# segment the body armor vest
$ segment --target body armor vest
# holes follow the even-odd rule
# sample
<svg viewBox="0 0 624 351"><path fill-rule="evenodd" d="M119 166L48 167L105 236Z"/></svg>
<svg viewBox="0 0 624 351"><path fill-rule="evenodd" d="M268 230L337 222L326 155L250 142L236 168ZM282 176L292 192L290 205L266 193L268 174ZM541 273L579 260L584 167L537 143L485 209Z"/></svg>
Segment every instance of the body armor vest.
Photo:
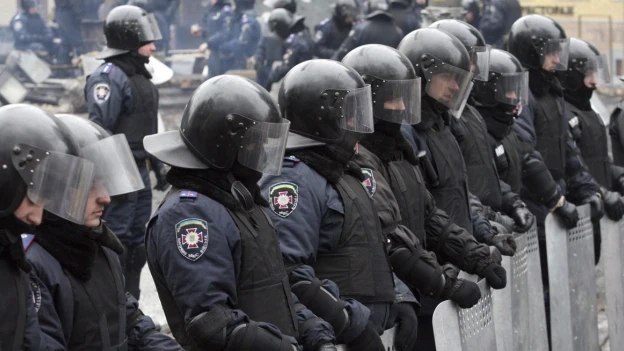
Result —
<svg viewBox="0 0 624 351"><path fill-rule="evenodd" d="M519 194L522 187L522 164L521 143L515 132L511 132L500 142L496 141L493 137L490 137L492 142L491 144L494 148L499 178L509 185L514 193Z"/></svg>
<svg viewBox="0 0 624 351"><path fill-rule="evenodd" d="M607 133L606 127L603 123L602 119L593 111L583 111L577 108L570 103L566 103L566 107L572 115L577 117L582 131L582 136L580 140L577 140L577 144L581 152L583 159L591 174L598 182L602 186L610 186L611 182L609 168L609 163Z"/></svg>
<svg viewBox="0 0 624 351"><path fill-rule="evenodd" d="M563 121L564 115L563 111L562 100L550 93L540 97L535 96L535 111L534 124L537 144L535 149L540 153L555 182L557 182L564 177L566 164L566 147L565 147L567 131L567 121Z"/></svg>
<svg viewBox="0 0 624 351"><path fill-rule="evenodd" d="M339 286L341 296L354 298L363 304L374 303L392 303L395 298L393 276L386 250L386 240L383 234L377 212L372 200L359 180L345 173L335 186L340 194L344 205L344 224L337 248L331 252L319 254L314 268L318 278L331 280Z"/></svg>
<svg viewBox="0 0 624 351"><path fill-rule="evenodd" d="M501 210L502 202L502 196L500 188L498 174L495 163L493 150L489 147L487 127L479 114L473 106L466 105L462 118L456 122L463 126L466 132L466 136L462 140L458 140L465 163L468 177L469 190L480 199L483 204L489 206L496 211Z"/></svg>
<svg viewBox="0 0 624 351"><path fill-rule="evenodd" d="M134 151L139 151L144 150L143 145L143 137L157 133L158 125L158 110L159 96L158 91L154 85L144 76L140 74L135 74L128 77L131 89L132 105L129 111L119 116L118 121L115 127L112 131L112 134L125 134L131 149Z"/></svg>

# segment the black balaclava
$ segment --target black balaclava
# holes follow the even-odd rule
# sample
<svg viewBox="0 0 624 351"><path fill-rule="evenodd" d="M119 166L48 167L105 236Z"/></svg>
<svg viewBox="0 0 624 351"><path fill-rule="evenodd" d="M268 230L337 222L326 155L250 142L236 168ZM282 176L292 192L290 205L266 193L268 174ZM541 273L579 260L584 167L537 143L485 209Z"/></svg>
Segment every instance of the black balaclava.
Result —
<svg viewBox="0 0 624 351"><path fill-rule="evenodd" d="M563 96L563 92L561 84L556 76L555 72L549 72L542 69L537 70L529 69L529 87L531 91L535 96L540 97L545 95L550 92L559 97Z"/></svg>
<svg viewBox="0 0 624 351"><path fill-rule="evenodd" d="M588 88L584 83L581 87L575 90L565 90L564 98L565 100L581 110L588 111L592 111L590 100L594 92L595 88Z"/></svg>

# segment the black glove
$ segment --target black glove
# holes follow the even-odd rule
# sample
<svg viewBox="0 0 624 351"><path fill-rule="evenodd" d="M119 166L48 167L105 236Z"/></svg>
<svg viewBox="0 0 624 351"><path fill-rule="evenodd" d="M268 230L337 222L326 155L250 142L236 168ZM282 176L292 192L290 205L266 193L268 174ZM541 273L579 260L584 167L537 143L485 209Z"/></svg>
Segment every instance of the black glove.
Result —
<svg viewBox="0 0 624 351"><path fill-rule="evenodd" d="M524 233L528 231L533 225L535 221L535 217L525 206L520 206L513 209L511 216L515 222L514 231L518 233Z"/></svg>
<svg viewBox="0 0 624 351"><path fill-rule="evenodd" d="M576 206L570 203L564 199L561 206L556 208L553 212L555 214L563 221L566 228L571 229L575 227L579 219L578 212Z"/></svg>
<svg viewBox="0 0 624 351"><path fill-rule="evenodd" d="M416 343L417 335L418 321L416 312L412 303L408 302L402 302L398 303L394 303L391 308L387 326L391 327L398 323L394 344L397 351L411 351L414 347Z"/></svg>
<svg viewBox="0 0 624 351"><path fill-rule="evenodd" d="M318 346L315 350L316 351L337 351L336 345L329 343Z"/></svg>
<svg viewBox="0 0 624 351"><path fill-rule="evenodd" d="M489 239L495 235L495 232L493 232L489 221L484 217L482 217L477 220L473 222L473 235L477 241L483 243L487 243Z"/></svg>
<svg viewBox="0 0 624 351"><path fill-rule="evenodd" d="M366 327L362 333L358 337L348 344L349 348L353 350L372 351L385 351L385 349L379 334L376 327L369 321Z"/></svg>
<svg viewBox="0 0 624 351"><path fill-rule="evenodd" d="M622 197L618 193L610 191L604 191L603 196L604 203L605 207L605 211L607 215L611 220L615 221L619 221L624 215L624 203Z"/></svg>
<svg viewBox="0 0 624 351"><path fill-rule="evenodd" d="M514 256L517 246L514 238L512 234L497 234L486 244L493 246L503 255L508 256Z"/></svg>
<svg viewBox="0 0 624 351"><path fill-rule="evenodd" d="M498 264L487 259L484 264L481 264L482 268L481 269L477 269L477 273L480 277L485 278L490 286L495 289L501 289L505 288L506 284L506 272L504 268Z"/></svg>
<svg viewBox="0 0 624 351"><path fill-rule="evenodd" d="M481 297L480 289L476 283L462 279L459 279L450 277L446 277L446 281L444 289L440 297L443 299L448 299L456 303L461 308L470 308L477 304L478 301Z"/></svg>
<svg viewBox="0 0 624 351"><path fill-rule="evenodd" d="M604 204L600 195L596 193L583 201L584 204L590 203L591 213L591 220L594 222L598 222L604 215L605 210L604 209Z"/></svg>

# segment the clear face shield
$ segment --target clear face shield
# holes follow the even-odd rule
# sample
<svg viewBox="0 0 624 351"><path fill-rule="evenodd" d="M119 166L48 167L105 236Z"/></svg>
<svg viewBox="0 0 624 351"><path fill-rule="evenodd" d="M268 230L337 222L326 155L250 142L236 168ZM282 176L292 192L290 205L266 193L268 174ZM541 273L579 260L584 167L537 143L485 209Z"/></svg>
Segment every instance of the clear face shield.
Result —
<svg viewBox="0 0 624 351"><path fill-rule="evenodd" d="M406 80L382 80L375 77L372 82L374 111L375 118L398 124L406 124L411 125L418 124L421 120L421 78Z"/></svg>
<svg viewBox="0 0 624 351"><path fill-rule="evenodd" d="M141 17L138 21L139 35L139 40L142 42L151 42L163 39L162 38L162 35L159 29L157 21L153 13L150 13L145 16Z"/></svg>
<svg viewBox="0 0 624 351"><path fill-rule="evenodd" d="M283 159L286 147L287 139L290 126L290 122L286 120L279 123L259 122L251 120L243 116L236 116L242 118L249 120L249 125L243 136L237 155L237 159L240 164L244 166L262 173L272 175L279 175L281 171Z"/></svg>
<svg viewBox="0 0 624 351"><path fill-rule="evenodd" d="M540 40L537 46L538 53L540 54L540 61L544 70L552 72L556 70L561 71L567 70L569 53L569 46L570 42L569 39L550 39L545 42Z"/></svg>
<svg viewBox="0 0 624 351"><path fill-rule="evenodd" d="M425 88L427 94L448 108L455 117L461 116L463 110L472 88L472 73L451 65L446 64L437 59L428 56L422 60L427 62L422 65L424 74L427 81Z"/></svg>
<svg viewBox="0 0 624 351"><path fill-rule="evenodd" d="M94 163L95 167L94 189L96 197L114 196L134 192L142 189L145 187L126 138L124 134L117 134L86 146L82 148L82 154L84 158Z"/></svg>
<svg viewBox="0 0 624 351"><path fill-rule="evenodd" d="M492 75L489 82L494 88L494 94L495 100L510 105L516 105L525 106L528 104L529 80L528 72L513 73L508 73Z"/></svg>
<svg viewBox="0 0 624 351"><path fill-rule="evenodd" d="M487 81L489 72L489 62L491 46L489 44L485 46L477 46L473 47L469 50L470 58L472 64L471 71L474 75L474 79L482 81Z"/></svg>
<svg viewBox="0 0 624 351"><path fill-rule="evenodd" d="M604 55L597 55L586 59L580 59L576 63L579 72L585 76L584 80L587 86L607 84L611 82L611 76L608 62L608 58Z"/></svg>
<svg viewBox="0 0 624 351"><path fill-rule="evenodd" d="M95 172L93 163L85 159L67 154L48 151L33 146L21 144L16 146L12 155L12 162L15 168L27 185L27 197L34 203L41 206L49 212L74 223L80 224L84 223L84 217L87 201L92 187Z"/></svg>
<svg viewBox="0 0 624 351"><path fill-rule="evenodd" d="M372 133L374 129L373 107L371 85L366 85L365 87L351 90L339 90L329 89L322 92L321 99L324 105L323 108L328 108L334 120L338 121L338 126L345 130L357 133Z"/></svg>

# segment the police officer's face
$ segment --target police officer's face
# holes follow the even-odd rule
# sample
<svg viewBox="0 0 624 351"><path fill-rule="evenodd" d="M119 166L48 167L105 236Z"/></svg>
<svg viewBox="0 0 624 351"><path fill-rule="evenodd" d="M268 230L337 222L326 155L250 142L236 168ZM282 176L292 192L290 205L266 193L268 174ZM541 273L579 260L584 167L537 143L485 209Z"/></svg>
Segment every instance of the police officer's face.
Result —
<svg viewBox="0 0 624 351"><path fill-rule="evenodd" d="M448 73L443 73L434 75L429 83L431 86L428 91L429 95L435 99L439 101L450 102L454 99L457 94L459 90L459 86L455 78L452 74Z"/></svg>
<svg viewBox="0 0 624 351"><path fill-rule="evenodd" d="M399 97L400 98L395 98L395 99L384 102L384 109L389 110L399 110L397 111L405 110L406 108L403 98Z"/></svg>
<svg viewBox="0 0 624 351"><path fill-rule="evenodd" d="M85 214L85 226L90 228L94 228L99 226L101 221L101 217L105 208L111 201L111 200L103 186L100 184L96 183L91 190L87 203Z"/></svg>
<svg viewBox="0 0 624 351"><path fill-rule="evenodd" d="M142 46L138 49L138 53L143 56L148 57L150 57L156 49L156 47L154 43L152 42Z"/></svg>
<svg viewBox="0 0 624 351"><path fill-rule="evenodd" d="M14 216L23 222L27 224L36 226L41 224L43 213L43 206L38 205L34 203L25 195L20 205L14 212Z"/></svg>
<svg viewBox="0 0 624 351"><path fill-rule="evenodd" d="M559 52L555 51L555 52L550 53L545 56L544 61L542 68L547 71L552 72L556 70L556 68L561 62L559 55Z"/></svg>
<svg viewBox="0 0 624 351"><path fill-rule="evenodd" d="M592 71L591 71L586 74L584 79L584 83L587 88L594 89L597 87L596 73Z"/></svg>

